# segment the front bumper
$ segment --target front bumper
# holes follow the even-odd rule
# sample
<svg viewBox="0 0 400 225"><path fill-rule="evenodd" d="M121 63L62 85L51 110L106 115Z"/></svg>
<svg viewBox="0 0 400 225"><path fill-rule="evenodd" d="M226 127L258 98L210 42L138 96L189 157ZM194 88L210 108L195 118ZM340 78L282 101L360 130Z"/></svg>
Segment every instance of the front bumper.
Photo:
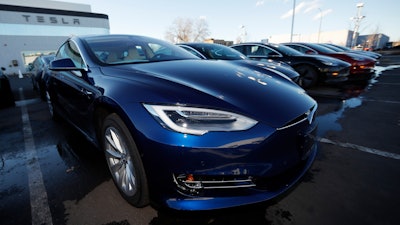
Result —
<svg viewBox="0 0 400 225"><path fill-rule="evenodd" d="M297 183L298 183L311 166L317 154L317 144L314 144L311 149L307 159L303 161L282 175L270 179L254 178L252 179L255 185L251 187L245 187L239 188L229 191L225 189L218 190L219 194L220 195L199 197L181 197L164 199L167 207L178 210L191 210L195 211L204 210L210 210L254 204L267 201L276 198L290 189Z"/></svg>
<svg viewBox="0 0 400 225"><path fill-rule="evenodd" d="M250 130L242 132L209 133L202 137L187 136L183 134L174 135L164 140L166 141L174 139L175 145L157 142L147 143L147 147L139 146L146 149L143 157L150 190L150 195L154 205L160 207L166 207L178 210L208 210L226 208L252 204L272 199L285 192L298 182L310 167L315 158L317 151L317 144L313 138L317 127L315 121L305 120L282 130L272 129L267 126L260 124ZM221 145L220 141L229 142Z"/></svg>
<svg viewBox="0 0 400 225"><path fill-rule="evenodd" d="M366 68L368 69L359 70L349 75L349 81L365 81L369 80L374 77L375 73L375 69L373 68Z"/></svg>
<svg viewBox="0 0 400 225"><path fill-rule="evenodd" d="M343 82L348 80L348 76L350 75L350 68L348 67L342 68L344 67L336 67L334 68L324 69L320 71L320 72L324 74L325 79L325 83L330 83L328 84L337 83Z"/></svg>
<svg viewBox="0 0 400 225"><path fill-rule="evenodd" d="M352 80L356 79L357 80L366 80L370 79L373 73L374 75L376 62L374 61L369 61L371 62L355 63L351 66L349 79Z"/></svg>

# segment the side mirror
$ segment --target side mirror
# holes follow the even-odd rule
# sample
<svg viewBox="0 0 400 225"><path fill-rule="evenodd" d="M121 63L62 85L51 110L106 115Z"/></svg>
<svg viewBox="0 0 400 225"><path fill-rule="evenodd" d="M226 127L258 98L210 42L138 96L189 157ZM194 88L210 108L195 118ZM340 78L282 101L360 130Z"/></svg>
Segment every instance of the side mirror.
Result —
<svg viewBox="0 0 400 225"><path fill-rule="evenodd" d="M27 67L27 71L32 71L33 67L33 63L29 63Z"/></svg>
<svg viewBox="0 0 400 225"><path fill-rule="evenodd" d="M55 71L68 71L77 70L81 71L86 69L76 67L73 61L69 58L63 58L61 59L57 59L50 62L50 64L49 69Z"/></svg>
<svg viewBox="0 0 400 225"><path fill-rule="evenodd" d="M269 54L268 52L268 57L271 58L276 58L280 57L280 55L274 52L270 52Z"/></svg>
<svg viewBox="0 0 400 225"><path fill-rule="evenodd" d="M316 53L315 52L311 50L307 50L306 52L305 50L305 54L315 55Z"/></svg>

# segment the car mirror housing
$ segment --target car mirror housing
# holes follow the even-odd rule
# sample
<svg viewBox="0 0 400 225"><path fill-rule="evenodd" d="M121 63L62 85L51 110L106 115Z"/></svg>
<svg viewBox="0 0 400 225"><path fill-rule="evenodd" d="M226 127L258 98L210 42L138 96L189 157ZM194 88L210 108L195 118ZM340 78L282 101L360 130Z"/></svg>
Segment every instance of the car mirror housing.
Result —
<svg viewBox="0 0 400 225"><path fill-rule="evenodd" d="M308 50L304 53L306 54L315 55L316 53L315 52L311 50Z"/></svg>
<svg viewBox="0 0 400 225"><path fill-rule="evenodd" d="M73 61L69 58L61 58L63 59L58 59L51 62L50 65L49 69L55 71L66 71L77 70L81 71L84 70L84 69L76 67Z"/></svg>

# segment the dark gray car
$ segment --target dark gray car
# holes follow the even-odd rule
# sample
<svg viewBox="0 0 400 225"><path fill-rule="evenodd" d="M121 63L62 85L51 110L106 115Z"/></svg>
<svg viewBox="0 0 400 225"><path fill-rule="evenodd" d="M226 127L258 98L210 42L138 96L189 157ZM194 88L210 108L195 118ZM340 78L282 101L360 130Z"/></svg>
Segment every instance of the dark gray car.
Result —
<svg viewBox="0 0 400 225"><path fill-rule="evenodd" d="M298 84L300 75L290 66L286 63L272 60L269 60L261 62L257 62L246 57L246 56L232 48L220 44L210 43L181 43L177 46L179 46L187 50L202 59L213 60L225 60L234 63L234 64L254 69L262 72L265 70L271 70L276 73L276 74L279 79L284 78L289 78L294 82Z"/></svg>

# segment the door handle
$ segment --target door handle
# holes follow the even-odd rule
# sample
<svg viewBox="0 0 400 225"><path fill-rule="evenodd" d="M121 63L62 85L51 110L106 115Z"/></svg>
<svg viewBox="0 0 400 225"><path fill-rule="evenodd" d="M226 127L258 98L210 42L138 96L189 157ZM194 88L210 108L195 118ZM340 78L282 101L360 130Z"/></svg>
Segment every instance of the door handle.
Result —
<svg viewBox="0 0 400 225"><path fill-rule="evenodd" d="M93 92L87 90L83 88L81 88L81 93L82 93L87 96L89 97L93 95Z"/></svg>

